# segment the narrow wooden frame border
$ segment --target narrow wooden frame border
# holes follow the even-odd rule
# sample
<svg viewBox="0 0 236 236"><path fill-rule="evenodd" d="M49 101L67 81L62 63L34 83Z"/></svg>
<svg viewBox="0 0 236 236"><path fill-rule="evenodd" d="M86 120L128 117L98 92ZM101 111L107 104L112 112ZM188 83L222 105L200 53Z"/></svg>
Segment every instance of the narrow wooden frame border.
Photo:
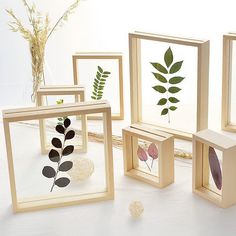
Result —
<svg viewBox="0 0 236 236"><path fill-rule="evenodd" d="M105 200L114 199L114 187L113 164L112 141L111 111L110 105L105 101L100 101L98 102L87 102L70 104L47 106L43 107L29 108L5 110L3 112L3 120L5 136L7 156L12 200L14 212L21 212L45 209L50 208L66 206ZM106 183L107 187L105 192L69 196L57 195L53 195L49 197L44 197L34 198L27 201L23 200L19 201L17 195L14 168L12 149L10 128L9 125L13 122L51 118L60 116L81 115L92 114L95 113L103 113L104 139L105 166L106 176Z"/></svg>
<svg viewBox="0 0 236 236"><path fill-rule="evenodd" d="M230 121L230 98L231 90L230 92L231 82L231 77L232 57L232 41L235 40L236 42L236 33L229 33L224 35L223 36L223 50L222 71L222 107L221 124L221 128L224 130L232 132L236 132L236 124L232 124Z"/></svg>
<svg viewBox="0 0 236 236"><path fill-rule="evenodd" d="M119 97L120 109L120 113L118 114L112 114L112 120L123 120L124 118L124 106L123 87L123 58L122 53L112 52L79 52L72 55L73 68L74 84L79 86L80 82L78 77L77 64L77 60L82 59L112 59L118 59L119 73L119 93L120 99ZM101 119L101 117L92 115L94 116L88 116L87 118L92 120Z"/></svg>
<svg viewBox="0 0 236 236"><path fill-rule="evenodd" d="M67 95L73 95L75 98L75 102L84 102L85 100L85 91L84 87L75 85L73 86L40 86L36 93L37 99L37 106L43 106L43 97L46 96ZM86 152L87 150L88 137L87 124L87 120L85 115L81 115L81 130L82 144L81 148L77 149L76 147L76 151L81 152ZM41 146L41 150L42 154L46 154L49 150L50 148L46 141L46 131L45 124L44 120L39 120L40 136Z"/></svg>
<svg viewBox="0 0 236 236"><path fill-rule="evenodd" d="M193 166L192 191L201 197L212 202L218 206L224 208L226 208L236 203L236 184L235 186L236 175L235 169L236 163L236 142L233 140L223 135L210 130L203 130L193 135ZM222 191L221 195L207 188L204 184L206 181L205 176L203 173L204 171L209 172L208 166L203 164L204 160L204 156L207 156L203 146L208 147L210 146L219 150L222 151L223 158L222 163Z"/></svg>
<svg viewBox="0 0 236 236"><path fill-rule="evenodd" d="M159 188L162 188L167 186L174 182L174 136L166 133L151 129L144 125L134 124L122 130L123 141L124 145L123 149L124 167L124 173L128 176L142 181L152 185ZM134 151L135 147L133 145L133 137L139 138L153 142L158 144L158 153L159 171L158 169L159 176L157 177L139 170L135 169Z"/></svg>
<svg viewBox="0 0 236 236"><path fill-rule="evenodd" d="M142 101L142 97L140 84L141 78L141 54L140 41L145 40L156 41L195 47L198 49L198 70L197 93L197 116L196 123L197 131L208 128L208 94L209 60L209 40L199 40L183 38L162 35L145 33L141 32L136 32L134 33L129 33L129 44L130 66L130 85L131 107L131 123L142 123L142 111L141 107ZM150 124L147 125L158 127L158 129L172 134L177 138L192 140L192 133L184 132L177 130L158 126Z"/></svg>

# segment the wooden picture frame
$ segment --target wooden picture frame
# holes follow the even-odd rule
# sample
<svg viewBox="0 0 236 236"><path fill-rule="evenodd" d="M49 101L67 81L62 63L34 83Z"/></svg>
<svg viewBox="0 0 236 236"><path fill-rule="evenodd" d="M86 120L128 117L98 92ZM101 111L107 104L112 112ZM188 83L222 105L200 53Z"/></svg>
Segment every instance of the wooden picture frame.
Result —
<svg viewBox="0 0 236 236"><path fill-rule="evenodd" d="M124 148L123 146L124 169L124 173L128 176L152 185L158 188L162 188L167 186L174 182L174 139L173 135L152 129L151 129L144 125L134 124L124 129L123 130L123 140ZM137 151L139 147L139 139L141 139L150 142L158 147L158 158L156 159L158 162L158 176L142 170L139 167L137 155Z"/></svg>
<svg viewBox="0 0 236 236"><path fill-rule="evenodd" d="M199 196L212 202L218 206L224 208L228 207L236 203L236 174L235 170L236 162L236 142L233 140L223 135L210 130L203 130L193 135L193 192ZM220 190L216 189L210 188L209 177L210 173L208 155L209 149L210 147L215 150L219 150L222 154L222 168L222 181Z"/></svg>
<svg viewBox="0 0 236 236"><path fill-rule="evenodd" d="M195 48L197 51L197 76L196 107L196 131L194 132L204 129L208 128L208 87L209 65L209 41L205 40L200 40L184 38L169 36L139 32L129 33L129 45L130 67L130 81L131 103L131 123L142 123L147 125L154 126L158 129L172 134L177 138L192 140L192 133L181 131L183 130L174 129L158 125L160 124L151 124L143 121L142 104L142 90L141 79L142 75L141 66L141 44L142 40L153 42L167 43L189 47L189 46Z"/></svg>
<svg viewBox="0 0 236 236"><path fill-rule="evenodd" d="M66 206L105 200L114 199L114 188L113 165L112 140L111 113L110 105L105 101L99 101L97 102L88 102L71 104L46 106L39 107L18 109L4 110L3 113L3 119L8 163L10 183L13 207L14 212L21 212L45 209L50 208ZM79 195L65 195L61 193L56 194L52 193L52 195L27 199L19 199L17 193L13 155L13 149L11 135L10 124L13 122L17 122L31 120L36 120L61 116L84 115L95 113L103 113L104 139L105 178L106 188L104 192L97 192Z"/></svg>
<svg viewBox="0 0 236 236"><path fill-rule="evenodd" d="M96 60L117 60L119 83L118 81L119 87L119 88L115 87L115 92L118 88L119 92L119 112L117 113L112 112L112 120L123 120L124 118L124 110L123 79L123 58L122 53L112 52L79 52L72 55L73 67L74 84L77 85L83 85L83 82L81 78L79 78L79 72L77 64L81 60L91 60L89 61ZM92 120L101 119L101 117L96 115L92 115L94 116L88 116L87 118ZM95 76L96 76L96 70L94 75L91 79L91 87ZM91 100L90 96L89 99L85 99L87 100ZM88 88L85 89L88 91ZM109 102L110 102L111 105L111 99ZM108 100L110 99L104 98Z"/></svg>
<svg viewBox="0 0 236 236"><path fill-rule="evenodd" d="M233 68L232 70L233 50L233 44L234 40L236 43L236 33L229 33L224 35L223 36L223 51L222 72L222 107L221 124L221 128L224 130L232 132L236 132L236 123L231 122L231 88L233 87L232 82L232 74Z"/></svg>
<svg viewBox="0 0 236 236"><path fill-rule="evenodd" d="M50 86L40 86L36 93L37 99L37 106L42 106L48 104L44 104L44 97L48 96L67 95L73 95L75 98L75 102L84 102L85 100L85 89L83 86L73 85L64 85L58 86L52 85ZM76 150L79 152L86 152L87 150L88 137L87 124L87 120L85 115L81 115L81 131L82 143L81 147L76 146ZM39 119L39 123L40 133L41 146L41 150L42 154L47 154L51 146L47 143L46 138L46 129L44 120Z"/></svg>

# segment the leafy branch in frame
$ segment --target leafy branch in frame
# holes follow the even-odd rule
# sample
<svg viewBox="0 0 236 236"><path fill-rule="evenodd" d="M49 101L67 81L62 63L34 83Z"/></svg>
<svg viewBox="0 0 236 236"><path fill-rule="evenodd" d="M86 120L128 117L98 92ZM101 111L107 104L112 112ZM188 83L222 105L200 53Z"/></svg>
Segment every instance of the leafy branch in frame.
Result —
<svg viewBox="0 0 236 236"><path fill-rule="evenodd" d="M222 186L222 174L219 160L214 148L213 147L209 147L208 155L209 161L210 169L212 176L212 177L217 188L217 189L221 190Z"/></svg>
<svg viewBox="0 0 236 236"><path fill-rule="evenodd" d="M106 71L104 71L99 65L97 70L96 77L95 79L94 77L93 88L93 89L91 97L94 100L98 100L102 99L103 95L104 88L106 83L106 79L108 78L111 73L112 72Z"/></svg>
<svg viewBox="0 0 236 236"><path fill-rule="evenodd" d="M158 155L158 150L155 144L153 143L151 143L148 148L147 151L147 152L140 146L138 146L137 153L137 155L140 161L144 161L149 171L151 172L153 167L153 163L156 159L157 161ZM150 156L151 160L151 167L147 162Z"/></svg>
<svg viewBox="0 0 236 236"><path fill-rule="evenodd" d="M69 161L66 161L62 162L63 157L67 156L73 153L74 149L74 145L69 145L67 146L65 145L66 141L74 138L75 134L76 133L72 130L68 130L68 129L71 124L70 118L66 118L63 123L63 125L57 125L55 129L60 134L64 134L64 138L62 142L59 138L54 137L51 142L55 149L51 149L48 155L49 158L51 162L57 163L57 167L56 171L53 167L49 166L45 166L42 171L42 174L47 178L53 178L53 183L50 192L52 192L56 184L59 187L65 187L70 183L70 179L66 177L58 177L59 172L66 172L70 170L73 166L73 162Z"/></svg>
<svg viewBox="0 0 236 236"><path fill-rule="evenodd" d="M151 64L157 71L153 72L154 77L158 80L159 84L154 86L153 87L154 90L159 93L164 95L166 96L162 98L158 101L157 105L163 107L161 113L161 115L168 115L168 123L170 123L170 111L174 111L178 108L176 104L181 101L175 97L175 94L182 90L178 87L175 85L181 83L184 79L184 77L179 76L175 75L176 73L180 71L181 67L182 67L183 61L172 62L174 61L173 53L170 46L166 51L164 55L165 66L164 66L160 63L155 62L151 62Z"/></svg>

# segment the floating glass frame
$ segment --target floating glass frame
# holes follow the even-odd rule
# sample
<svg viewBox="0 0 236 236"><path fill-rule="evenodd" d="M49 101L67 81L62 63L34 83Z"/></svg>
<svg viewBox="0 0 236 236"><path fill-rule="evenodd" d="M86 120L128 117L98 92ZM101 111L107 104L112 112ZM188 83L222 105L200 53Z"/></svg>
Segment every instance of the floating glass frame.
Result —
<svg viewBox="0 0 236 236"><path fill-rule="evenodd" d="M192 134L208 127L208 87L209 65L209 41L205 40L190 39L161 35L138 32L129 34L130 70L131 116L132 123L143 123L150 126L154 126L158 129L173 134L175 137L190 140L192 139Z"/></svg>

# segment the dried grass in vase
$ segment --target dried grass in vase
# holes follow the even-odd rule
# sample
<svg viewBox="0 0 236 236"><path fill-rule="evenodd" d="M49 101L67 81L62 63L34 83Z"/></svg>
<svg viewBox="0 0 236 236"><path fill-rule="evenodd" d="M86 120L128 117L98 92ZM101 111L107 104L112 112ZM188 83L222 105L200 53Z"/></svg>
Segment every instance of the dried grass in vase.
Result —
<svg viewBox="0 0 236 236"><path fill-rule="evenodd" d="M48 14L45 15L38 11L34 3L33 2L30 6L27 0L22 0L23 3L27 11L28 18L31 28L31 29L26 28L21 21L15 14L12 9L6 9L7 13L11 16L12 20L9 24L11 31L20 33L24 39L28 41L30 49L32 65L32 69L33 85L31 99L34 103L36 99L36 92L38 88L43 81L45 85L44 70L44 65L45 47L48 40L54 31L63 26L63 25L67 20L69 15L72 14L79 4L79 0L77 0L72 4L71 4L57 21L53 27L50 26L50 22Z"/></svg>

